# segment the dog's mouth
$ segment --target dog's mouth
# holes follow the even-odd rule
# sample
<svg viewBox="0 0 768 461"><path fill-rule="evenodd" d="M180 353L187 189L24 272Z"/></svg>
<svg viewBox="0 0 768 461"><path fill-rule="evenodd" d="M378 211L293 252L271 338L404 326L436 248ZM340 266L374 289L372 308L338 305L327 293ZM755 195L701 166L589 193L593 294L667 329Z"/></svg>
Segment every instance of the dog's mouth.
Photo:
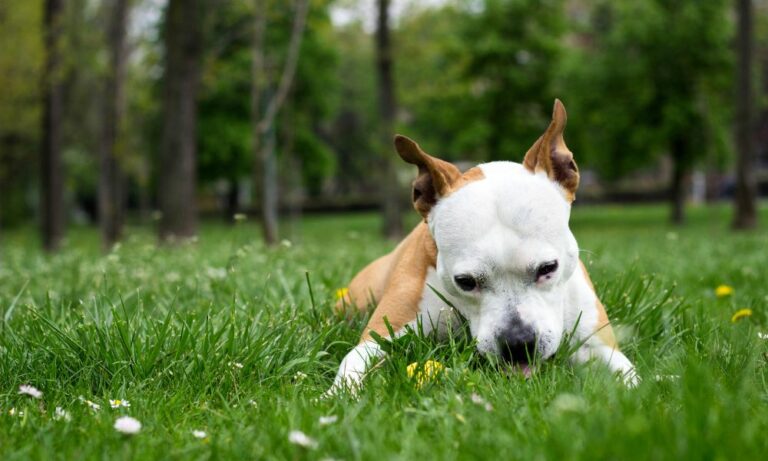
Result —
<svg viewBox="0 0 768 461"><path fill-rule="evenodd" d="M537 353L535 341L528 343L522 343L511 345L501 345L501 356L504 362L508 363L508 371L522 374L525 378L530 378L534 370L534 366L530 363L534 361Z"/></svg>

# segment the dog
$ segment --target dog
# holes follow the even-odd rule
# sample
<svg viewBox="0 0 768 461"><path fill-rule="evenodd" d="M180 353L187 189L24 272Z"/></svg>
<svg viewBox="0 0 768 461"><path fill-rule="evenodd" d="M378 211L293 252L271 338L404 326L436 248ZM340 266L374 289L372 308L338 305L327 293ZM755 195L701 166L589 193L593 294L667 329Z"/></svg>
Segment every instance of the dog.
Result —
<svg viewBox="0 0 768 461"><path fill-rule="evenodd" d="M465 321L480 353L508 362L528 376L535 356L543 361L554 354L566 335L577 348L571 360L582 362L595 359L603 362L632 387L638 380L633 364L619 349L606 312L579 257L579 247L569 228L570 211L579 183L579 170L563 138L567 117L564 105L555 99L551 124L527 152L522 163L499 161L482 164L462 173L452 164L425 153L416 142L398 134L393 141L400 158L419 169L412 190L413 207L424 219L392 252L372 262L354 277L337 308L376 306L357 346L344 357L329 393L359 389L369 364L385 354L375 337L389 338L391 330L397 336L418 325L426 332L445 339Z"/></svg>

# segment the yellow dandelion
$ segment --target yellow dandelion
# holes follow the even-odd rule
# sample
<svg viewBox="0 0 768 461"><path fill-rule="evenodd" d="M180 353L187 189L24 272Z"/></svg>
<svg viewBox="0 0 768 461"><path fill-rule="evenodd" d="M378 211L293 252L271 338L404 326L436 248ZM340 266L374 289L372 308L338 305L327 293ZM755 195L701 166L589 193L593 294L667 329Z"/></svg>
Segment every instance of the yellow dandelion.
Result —
<svg viewBox="0 0 768 461"><path fill-rule="evenodd" d="M416 389L420 388L430 381L436 380L441 373L445 370L445 367L439 362L432 360L427 360L422 366L417 362L412 363L406 368L408 379L416 379Z"/></svg>
<svg viewBox="0 0 768 461"><path fill-rule="evenodd" d="M734 293L734 288L728 285L722 284L718 286L717 286L715 290L715 294L717 298L722 298L730 296Z"/></svg>
<svg viewBox="0 0 768 461"><path fill-rule="evenodd" d="M753 314L752 310L748 308L744 308L739 310L735 312L731 318L731 322L735 323L736 322L742 319L742 318L749 317Z"/></svg>
<svg viewBox="0 0 768 461"><path fill-rule="evenodd" d="M335 295L337 300L340 300L346 298L348 294L349 290L348 288L344 287L345 288L340 288L335 291Z"/></svg>

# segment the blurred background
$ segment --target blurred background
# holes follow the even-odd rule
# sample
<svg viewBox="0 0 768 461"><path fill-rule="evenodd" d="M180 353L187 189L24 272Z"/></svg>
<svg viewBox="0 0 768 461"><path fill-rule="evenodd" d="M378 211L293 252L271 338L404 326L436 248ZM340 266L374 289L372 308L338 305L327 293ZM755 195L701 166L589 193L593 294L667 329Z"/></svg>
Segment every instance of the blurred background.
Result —
<svg viewBox="0 0 768 461"><path fill-rule="evenodd" d="M289 238L304 214L380 210L383 235L397 239L413 220L409 197L414 168L401 162L391 147L394 132L416 139L426 151L465 167L490 160L519 160L548 125L554 97L564 101L570 118L565 138L583 173L577 204L667 202L672 223L685 223L687 205L722 201L734 207L728 224L738 229L755 227L757 202L768 188L768 0L0 0L0 229L37 225L44 248L54 252L72 226L99 226L105 248L109 248L133 226L155 227L161 241L195 238L201 221L259 221L267 245Z"/></svg>

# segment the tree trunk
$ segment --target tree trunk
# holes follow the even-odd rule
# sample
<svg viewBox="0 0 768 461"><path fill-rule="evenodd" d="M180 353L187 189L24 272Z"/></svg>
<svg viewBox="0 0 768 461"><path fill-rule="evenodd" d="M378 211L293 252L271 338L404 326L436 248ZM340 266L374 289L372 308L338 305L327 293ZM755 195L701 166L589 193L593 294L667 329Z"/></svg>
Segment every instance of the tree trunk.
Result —
<svg viewBox="0 0 768 461"><path fill-rule="evenodd" d="M687 194L687 186L689 174L688 162L686 162L687 156L687 141L682 139L677 139L672 142L672 150L671 155L673 162L673 167L670 190L671 210L670 219L673 224L680 225L686 221L685 205Z"/></svg>
<svg viewBox="0 0 768 461"><path fill-rule="evenodd" d="M737 40L737 49L738 61L737 70L736 131L737 160L736 177L736 185L734 201L734 215L733 228L738 229L748 229L755 228L757 224L757 181L755 173L757 163L754 139L754 117L752 87L753 38L752 9L752 0L736 0L736 9L738 25Z"/></svg>
<svg viewBox="0 0 768 461"><path fill-rule="evenodd" d="M298 0L285 64L275 93L270 89L264 62L264 38L266 26L267 4L264 0L254 0L255 14L252 53L252 88L253 146L255 162L254 173L256 189L261 184L261 221L265 243L270 246L276 244L278 239L278 197L279 189L277 167L277 160L275 156L276 138L274 125L275 119L287 97L293 81L298 63L299 53L309 7L309 0ZM261 100L263 95L267 96L266 101Z"/></svg>
<svg viewBox="0 0 768 461"><path fill-rule="evenodd" d="M395 163L395 157L392 153L392 143L396 111L396 104L393 75L393 64L391 40L389 24L389 0L378 0L378 11L376 35L376 65L378 81L378 93L380 124L380 151L383 177L381 183L381 203L383 214L383 234L390 239L399 239L403 235L402 212L400 197L400 190L397 179Z"/></svg>
<svg viewBox="0 0 768 461"><path fill-rule="evenodd" d="M232 223L236 222L235 216L240 210L240 203L239 199L240 195L240 187L239 180L235 177L228 179L226 202L224 209L225 216L224 217L225 222Z"/></svg>
<svg viewBox="0 0 768 461"><path fill-rule="evenodd" d="M200 64L202 49L202 0L170 0L165 13L164 41L165 45L164 108L163 138L159 176L159 203L161 214L159 234L161 241L192 238L196 235L198 223L196 199L196 166L197 94L200 77Z"/></svg>
<svg viewBox="0 0 768 461"><path fill-rule="evenodd" d="M44 16L44 44L46 53L43 78L43 104L41 166L41 221L43 245L47 251L52 252L59 248L64 232L64 190L61 154L61 133L63 102L63 85L61 81L61 43L64 0L46 0Z"/></svg>
<svg viewBox="0 0 768 461"><path fill-rule="evenodd" d="M99 208L99 219L105 250L110 248L121 238L123 215L123 175L120 168L118 147L124 111L124 86L127 51L126 46L126 30L128 18L129 0L113 0L111 18L107 38L110 56L110 66L105 80L105 93L103 98L100 152L100 169L98 202Z"/></svg>

